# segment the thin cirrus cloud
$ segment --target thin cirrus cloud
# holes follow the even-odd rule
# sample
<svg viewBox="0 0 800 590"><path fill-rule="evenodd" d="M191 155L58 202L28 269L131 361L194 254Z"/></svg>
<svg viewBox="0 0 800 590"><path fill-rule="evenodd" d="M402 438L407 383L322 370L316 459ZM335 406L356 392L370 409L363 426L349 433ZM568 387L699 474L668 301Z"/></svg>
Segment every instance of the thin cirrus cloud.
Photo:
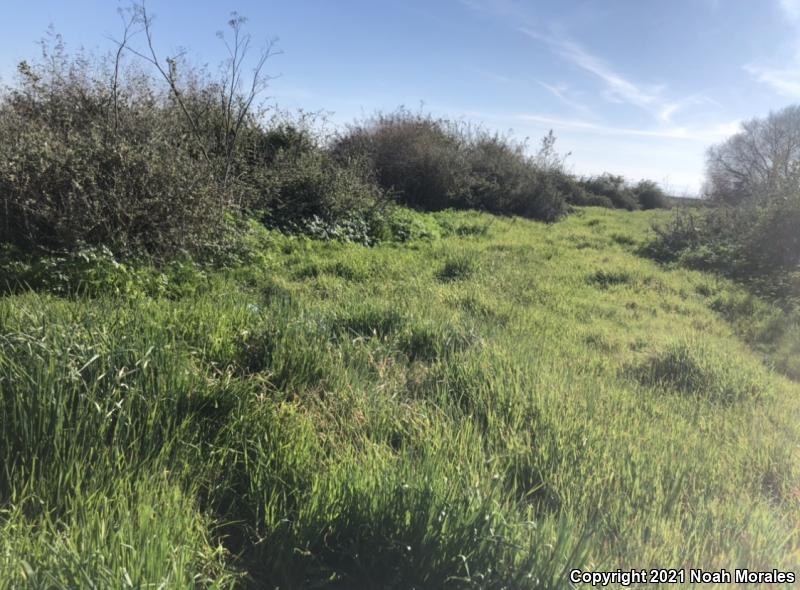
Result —
<svg viewBox="0 0 800 590"><path fill-rule="evenodd" d="M779 95L791 98L800 98L800 45L795 41L794 58L788 66L774 67L760 63L748 63L743 66L744 70L759 82L768 86ZM800 0L778 0L778 6L788 23L800 34Z"/></svg>
<svg viewBox="0 0 800 590"><path fill-rule="evenodd" d="M756 64L746 64L743 69L750 74L758 81L769 86L777 93L787 97L796 98L800 97L800 64L792 68L788 68L778 69Z"/></svg>
<svg viewBox="0 0 800 590"><path fill-rule="evenodd" d="M738 130L740 122L736 120L717 125L705 127L672 127L664 129L650 130L602 125L578 119L568 119L531 114L522 114L515 117L521 121L555 126L562 128L596 134L637 137L645 137L694 141L703 143L717 141L731 135Z"/></svg>
<svg viewBox="0 0 800 590"><path fill-rule="evenodd" d="M674 115L693 106L708 104L719 106L714 100L700 93L677 99L670 99L667 95L665 86L639 83L623 75L611 64L572 39L562 30L551 26L547 33L534 25L521 6L512 0L461 0L462 4L474 11L490 15L513 23L516 30L531 39L546 46L554 54L603 83L602 95L608 102L633 105L651 114L655 122L670 124ZM554 84L538 81L541 86L572 108L588 113L588 107L569 97L563 83ZM779 0L786 5L785 9L800 18L800 0Z"/></svg>
<svg viewBox="0 0 800 590"><path fill-rule="evenodd" d="M593 48L575 39L560 23L569 24L569 13L553 14L549 17L534 19L523 3L512 0L460 0L469 10L494 19L544 49L559 62L570 66L556 81L540 78L535 82L559 101L552 112L505 113L504 118L534 132L548 128L555 128L565 147L574 153L574 165L587 170L596 170L602 167L633 177L655 174L677 178L690 193L699 190L706 146L720 141L739 131L739 119L732 120L732 112L720 122L723 106L701 89L688 93L676 93L674 88L685 79L673 84L643 82L626 71L625 64L613 63ZM791 5L784 10L796 9L800 24L800 0L782 0ZM592 104L580 99L591 92L591 88L598 88Z"/></svg>
<svg viewBox="0 0 800 590"><path fill-rule="evenodd" d="M605 97L612 102L627 103L646 109L659 102L659 96L660 88L656 87L649 89L636 84L616 72L610 65L600 58L592 54L578 44L562 34L545 34L527 27L520 27L519 31L527 36L548 46L553 52L574 65L600 79L605 85Z"/></svg>
<svg viewBox="0 0 800 590"><path fill-rule="evenodd" d="M794 21L800 21L800 0L779 0L780 7L786 16L790 19Z"/></svg>
<svg viewBox="0 0 800 590"><path fill-rule="evenodd" d="M539 85L549 92L565 105L578 112L590 117L595 117L594 112L586 105L570 96L570 89L568 85L564 83L553 84L549 84L542 81L537 81Z"/></svg>
<svg viewBox="0 0 800 590"><path fill-rule="evenodd" d="M710 105L716 107L722 106L719 102L703 94L698 93L670 103L663 104L658 116L659 120L665 123L671 123L673 116L677 113L693 106L704 105Z"/></svg>
<svg viewBox="0 0 800 590"><path fill-rule="evenodd" d="M660 123L671 124L674 115L691 107L704 104L720 106L718 102L702 93L698 93L675 100L668 99L665 95L665 87L661 85L646 85L638 84L620 74L606 61L590 52L563 34L542 34L528 28L521 28L520 31L530 38L545 43L557 55L600 80L605 86L603 97L612 102L636 106L655 116ZM588 108L568 99L560 88L564 85L553 86L540 82L541 85L560 98L564 103L587 112Z"/></svg>

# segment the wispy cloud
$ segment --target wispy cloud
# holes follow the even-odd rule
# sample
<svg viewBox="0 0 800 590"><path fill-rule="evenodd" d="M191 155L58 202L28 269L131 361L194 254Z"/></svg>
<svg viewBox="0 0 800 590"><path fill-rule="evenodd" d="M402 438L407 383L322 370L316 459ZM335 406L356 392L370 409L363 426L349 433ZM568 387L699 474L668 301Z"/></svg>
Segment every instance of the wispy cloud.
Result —
<svg viewBox="0 0 800 590"><path fill-rule="evenodd" d="M554 85L548 84L538 80L538 84L547 90L564 104L573 109L582 113L587 116L594 116L594 114L589 107L573 98L570 97L569 92L569 86L563 83L559 83Z"/></svg>
<svg viewBox="0 0 800 590"><path fill-rule="evenodd" d="M736 120L714 126L704 127L698 127L678 126L661 129L640 129L602 125L578 119L567 119L535 114L522 114L515 117L524 122L548 125L556 129L564 129L587 132L592 134L605 135L660 138L667 139L696 141L704 143L718 141L738 131L741 121Z"/></svg>
<svg viewBox="0 0 800 590"><path fill-rule="evenodd" d="M744 66L744 70L751 74L759 81L770 86L778 93L788 97L796 98L800 97L800 65L794 68L782 69L772 68L754 64L748 64Z"/></svg>
<svg viewBox="0 0 800 590"><path fill-rule="evenodd" d="M628 103L645 108L657 102L660 88L643 86L628 79L618 72L606 61L590 52L561 31L555 30L545 33L529 18L520 5L512 0L460 0L463 5L474 11L509 20L519 32L538 42L544 43L549 49L567 61L601 80L606 88L605 97L613 102Z"/></svg>
<svg viewBox="0 0 800 590"><path fill-rule="evenodd" d="M674 115L691 107L704 104L720 106L718 102L702 93L697 93L678 99L667 98L666 88L662 85L647 85L635 82L625 77L606 61L590 52L563 34L543 34L529 28L520 28L522 32L531 38L544 43L558 55L602 81L605 87L604 94L605 98L613 102L633 105L650 113L661 123L672 123ZM557 92L559 88L542 84L551 92L569 104L563 92Z"/></svg>
<svg viewBox="0 0 800 590"><path fill-rule="evenodd" d="M558 11L549 11L554 15L551 21L533 17L530 7L533 3L516 0L460 0L462 5L486 18L492 18L523 35L554 57L558 65L569 66L566 72L562 66L557 79L537 79L538 85L561 102L550 112L540 110L525 112L482 113L482 118L495 126L508 125L532 135L553 129L564 147L575 154L573 164L590 173L608 170L634 177L657 178L669 169L670 183L679 182L691 193L699 190L703 169L703 154L708 144L719 142L740 130L740 120L715 120L712 111L723 111L722 106L700 88L688 92L658 79L643 78L623 62L617 62L594 46L564 27L574 21L562 21ZM705 0L708 4L705 12L727 9L723 0ZM592 14L591 3L582 3L582 17L576 20L579 26ZM792 11L795 4L800 8L800 0L773 0L790 4L785 10ZM583 100L591 92L594 101ZM619 105L611 109L607 103Z"/></svg>
<svg viewBox="0 0 800 590"><path fill-rule="evenodd" d="M475 11L505 20L515 29L529 38L544 45L554 54L601 82L603 87L602 96L608 101L619 104L629 104L645 111L662 123L671 123L677 113L685 111L690 107L702 104L719 104L711 98L699 93L677 99L669 96L668 88L662 84L647 84L634 80L620 72L618 68L573 39L561 29L553 26L543 28L540 23L533 22L524 11L522 5L512 0L460 0L462 4ZM542 86L568 106L581 111L585 114L589 112L586 106L569 97L561 86L539 82ZM800 0L779 0L788 4L797 5L800 12Z"/></svg>
<svg viewBox="0 0 800 590"><path fill-rule="evenodd" d="M794 41L794 57L782 63L778 68L762 63L753 62L744 65L743 69L760 82L770 87L778 94L792 98L800 98L800 43ZM778 6L795 31L796 35L800 35L800 0L777 0Z"/></svg>
<svg viewBox="0 0 800 590"><path fill-rule="evenodd" d="M606 86L606 98L614 102L629 103L642 108L648 108L659 101L659 93L661 89L657 87L648 88L632 82L614 70L612 66L599 57L594 55L574 41L562 34L544 34L528 27L520 27L519 31L531 38L544 43L554 52L566 60L585 71L600 79Z"/></svg>
<svg viewBox="0 0 800 590"><path fill-rule="evenodd" d="M800 21L800 0L779 0L780 7L785 15L790 19L794 21Z"/></svg>
<svg viewBox="0 0 800 590"><path fill-rule="evenodd" d="M706 104L721 108L720 103L709 97L703 94L695 94L676 101L664 103L658 114L658 119L665 123L671 123L673 115L689 107L693 106Z"/></svg>

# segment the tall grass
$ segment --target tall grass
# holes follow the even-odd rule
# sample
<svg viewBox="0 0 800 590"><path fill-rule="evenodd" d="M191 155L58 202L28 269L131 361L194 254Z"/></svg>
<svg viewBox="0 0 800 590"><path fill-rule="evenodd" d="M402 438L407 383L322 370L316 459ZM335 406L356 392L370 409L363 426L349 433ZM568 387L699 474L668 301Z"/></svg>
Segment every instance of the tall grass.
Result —
<svg viewBox="0 0 800 590"><path fill-rule="evenodd" d="M721 314L714 299L743 293L729 282L699 273L682 269L666 270L634 254L658 213L586 209L555 225L469 213L441 213L425 219L445 237L364 246L276 236L254 242L246 261L205 277L203 289L174 292L85 293L62 296L31 292L5 295L0 307L0 588L144 587L419 588L566 588L568 568L669 567L795 568L798 564L798 385L763 367L763 358L735 336L734 313Z"/></svg>

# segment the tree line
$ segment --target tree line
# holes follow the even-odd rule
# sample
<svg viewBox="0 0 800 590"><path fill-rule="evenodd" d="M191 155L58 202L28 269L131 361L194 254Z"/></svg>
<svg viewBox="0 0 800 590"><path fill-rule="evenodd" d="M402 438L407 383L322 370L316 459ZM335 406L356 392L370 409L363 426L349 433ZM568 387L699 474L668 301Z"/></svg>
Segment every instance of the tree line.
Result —
<svg viewBox="0 0 800 590"><path fill-rule="evenodd" d="M567 172L552 132L544 138L539 150L531 156L527 145L503 134L401 108L353 124L331 136L322 134L311 116L281 116L262 107L259 100L270 81L266 68L275 49L270 43L257 50L241 16L233 14L221 39L229 54L218 75L189 63L184 54L160 55L156 49L154 20L143 4L133 4L123 12L124 24L114 52L103 56L68 52L58 35L43 40L40 59L19 63L17 82L0 93L0 241L24 251L73 251L84 246L102 245L119 254L167 257L183 251L196 256L220 250L240 219L254 218L280 230L302 232L311 227L348 228L329 232L369 243L388 237L397 223L393 212L398 204L420 209L471 208L547 221L557 221L575 205L596 205L632 209L665 206L665 194L652 181L632 185L611 174L581 179Z"/></svg>
<svg viewBox="0 0 800 590"><path fill-rule="evenodd" d="M664 261L676 261L692 268L711 270L747 283L759 293L773 297L795 307L800 299L800 106L794 105L742 123L740 131L707 151L705 197L713 206L700 213L680 209L670 224L655 228L658 238L644 248L647 254Z"/></svg>

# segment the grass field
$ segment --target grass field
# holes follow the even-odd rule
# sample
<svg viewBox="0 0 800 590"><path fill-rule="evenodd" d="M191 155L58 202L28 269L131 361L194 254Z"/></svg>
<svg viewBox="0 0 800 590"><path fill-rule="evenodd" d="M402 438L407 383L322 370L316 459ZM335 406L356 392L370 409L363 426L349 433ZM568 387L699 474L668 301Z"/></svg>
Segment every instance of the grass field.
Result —
<svg viewBox="0 0 800 590"><path fill-rule="evenodd" d="M663 567L800 569L800 386L770 367L791 365L796 348L756 346L780 317L729 282L698 272L663 268L635 254L653 220L670 212L629 212L589 208L552 225L473 213L435 214L445 237L369 247L259 233L253 237L253 256L245 265L201 273L181 296L107 295L66 298L31 292L0 297L0 588L566 588L565 570Z"/></svg>

